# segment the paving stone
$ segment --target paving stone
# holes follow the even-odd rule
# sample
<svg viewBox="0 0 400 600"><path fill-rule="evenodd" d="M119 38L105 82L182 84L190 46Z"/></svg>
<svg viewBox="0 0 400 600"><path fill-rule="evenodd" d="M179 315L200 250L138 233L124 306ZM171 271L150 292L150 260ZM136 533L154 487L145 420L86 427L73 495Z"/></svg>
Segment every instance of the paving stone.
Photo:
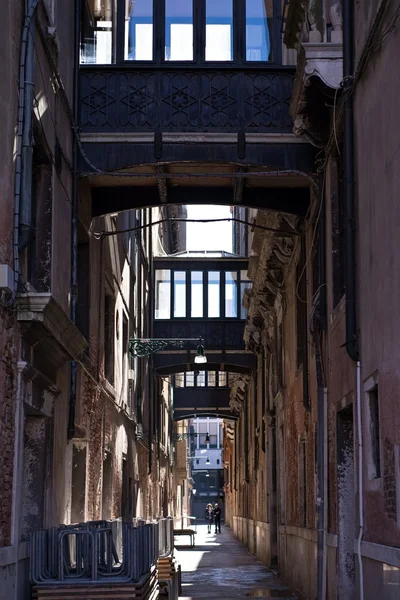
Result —
<svg viewBox="0 0 400 600"><path fill-rule="evenodd" d="M296 598L280 580L251 554L243 544L239 542L228 527L222 526L221 534L207 534L207 525L197 525L196 544L194 548L184 547L177 539L176 554L182 568L182 595L179 600L229 600L258 598L263 599L285 598L293 600Z"/></svg>

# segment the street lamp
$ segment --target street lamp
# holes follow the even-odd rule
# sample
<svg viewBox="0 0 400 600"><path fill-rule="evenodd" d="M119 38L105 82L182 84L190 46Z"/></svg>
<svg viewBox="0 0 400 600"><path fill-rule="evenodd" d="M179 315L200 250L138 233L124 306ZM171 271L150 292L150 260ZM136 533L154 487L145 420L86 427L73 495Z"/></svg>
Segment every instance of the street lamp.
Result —
<svg viewBox="0 0 400 600"><path fill-rule="evenodd" d="M199 338L199 343L197 347L197 352L195 357L194 362L198 364L203 364L207 362L207 357L206 359L204 347L202 343L202 338Z"/></svg>
<svg viewBox="0 0 400 600"><path fill-rule="evenodd" d="M169 349L184 349L187 342L198 342L196 353L194 360L195 364L203 364L207 362L207 358L206 356L202 337L199 338L179 338L157 339L150 338L146 339L135 338L131 338L129 345L132 358L141 357L149 357L157 352Z"/></svg>

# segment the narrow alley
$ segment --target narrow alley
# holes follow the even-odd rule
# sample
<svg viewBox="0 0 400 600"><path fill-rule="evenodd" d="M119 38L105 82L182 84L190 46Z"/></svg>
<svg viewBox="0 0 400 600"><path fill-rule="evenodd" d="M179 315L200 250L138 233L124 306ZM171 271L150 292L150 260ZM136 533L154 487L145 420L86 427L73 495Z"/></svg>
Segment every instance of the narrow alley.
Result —
<svg viewBox="0 0 400 600"><path fill-rule="evenodd" d="M207 533L207 525L197 525L196 544L194 548L185 548L177 544L176 555L182 567L182 595L179 600L230 600L250 598L281 598L292 599L296 598L273 572L268 569L253 556L243 544L239 542L228 527L222 525L221 534Z"/></svg>
<svg viewBox="0 0 400 600"><path fill-rule="evenodd" d="M400 600L400 109L400 0L2 0L0 30L0 600L177 600L181 578L180 600L233 600L241 598L282 598L302 600ZM221 523L222 533L206 533L206 520Z"/></svg>

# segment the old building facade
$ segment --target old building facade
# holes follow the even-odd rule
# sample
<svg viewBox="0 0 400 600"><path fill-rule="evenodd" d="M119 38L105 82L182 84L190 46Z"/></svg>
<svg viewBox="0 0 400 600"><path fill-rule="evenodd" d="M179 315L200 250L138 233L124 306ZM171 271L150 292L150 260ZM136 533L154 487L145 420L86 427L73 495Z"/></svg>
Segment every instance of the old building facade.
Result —
<svg viewBox="0 0 400 600"><path fill-rule="evenodd" d="M231 402L241 413L232 441L226 440L226 463L236 461L227 483L231 525L252 550L267 564L276 564L294 589L308 598L394 598L398 595L399 569L397 508L400 494L397 455L397 421L394 388L397 377L393 361L398 354L397 316L391 301L397 297L397 282L387 274L395 254L396 199L394 191L397 177L390 141L380 133L390 130L386 120L395 105L395 86L388 82L387 62L399 46L397 3L288 2L284 42L298 51L297 71L291 108L296 134L307 138L319 151L309 211L304 221L292 224L298 234L287 238L256 231L252 239L249 275L253 281L253 293L248 297L249 319L245 332L246 344L258 354L257 377L233 390ZM258 213L256 223L278 226L279 215Z"/></svg>
<svg viewBox="0 0 400 600"><path fill-rule="evenodd" d="M398 254L396 244L399 215L396 194L399 174L397 145L398 83L393 65L399 50L399 9L396 1L276 0L116 2L31 0L7 3L1 23L2 78L0 88L4 141L0 149L0 474L0 599L29 598L29 533L59 524L104 519L156 519L171 514L179 525L191 512L192 483L186 420L196 417L223 418L224 518L236 534L266 565L276 567L296 593L306 598L398 598L400 581L400 492L398 392ZM184 257L186 204L229 205L235 222L233 256ZM192 351L180 349L152 356L132 357L131 338L203 338L208 356L204 389L186 391L187 375L195 372ZM185 283L185 313L175 312L175 282ZM201 285L201 314L188 311ZM168 305L158 302L163 285L168 284ZM206 312L216 296L219 310ZM184 373L183 389L176 381Z"/></svg>

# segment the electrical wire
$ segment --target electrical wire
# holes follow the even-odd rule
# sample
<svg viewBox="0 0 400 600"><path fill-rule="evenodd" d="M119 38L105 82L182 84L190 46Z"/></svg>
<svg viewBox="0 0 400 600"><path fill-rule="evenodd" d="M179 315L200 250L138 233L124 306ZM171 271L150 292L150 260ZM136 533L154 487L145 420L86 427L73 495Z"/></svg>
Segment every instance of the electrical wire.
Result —
<svg viewBox="0 0 400 600"><path fill-rule="evenodd" d="M233 218L207 219L196 219L166 218L136 227L121 230L96 232L93 233L93 237L99 240L103 237L105 237L137 231L167 222L199 223L231 222L238 222L256 229L260 229L265 231L269 231L277 233L282 236L296 237L300 234L295 231L289 231L277 229L259 225L253 222L251 222L231 217Z"/></svg>

